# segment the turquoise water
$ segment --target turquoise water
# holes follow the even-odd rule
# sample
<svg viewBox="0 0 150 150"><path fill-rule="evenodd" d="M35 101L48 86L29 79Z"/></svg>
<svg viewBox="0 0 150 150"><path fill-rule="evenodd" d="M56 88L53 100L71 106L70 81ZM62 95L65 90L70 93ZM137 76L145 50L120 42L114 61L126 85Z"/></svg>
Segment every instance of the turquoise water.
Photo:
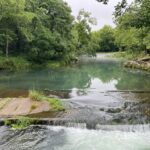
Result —
<svg viewBox="0 0 150 150"><path fill-rule="evenodd" d="M148 111L149 103L133 103L145 100L150 100L150 77L150 73L137 70L126 69L122 67L122 62L107 58L102 55L98 55L97 58L82 58L79 64L75 66L55 69L36 69L28 71L12 72L0 72L0 97L6 97L27 96L28 90L32 89L45 90L43 89L52 90L60 94L62 89L68 97L64 102L68 103L73 110L70 117L76 121L83 122L83 124L68 122L68 126L80 127L79 128L43 126L32 126L24 130L13 130L7 127L0 127L0 150L12 149L21 150L100 150L150 150L150 127L148 123L145 128L137 123L141 123L150 122L142 112ZM100 130L93 130L81 129L86 127L86 123L90 125L97 123L95 128ZM115 109L120 107L122 111L119 113L108 113L107 108ZM112 125L112 119L120 119L120 125ZM100 123L108 123L110 124L101 126ZM134 122L133 127L128 124ZM148 91L144 93L138 91ZM127 105L125 110L124 105ZM123 122L126 124L122 126ZM119 92L123 90L125 92Z"/></svg>
<svg viewBox="0 0 150 150"><path fill-rule="evenodd" d="M19 94L23 94L30 89L38 89L45 90L43 89L56 90L78 90L93 91L97 91L120 90L150 90L150 73L142 71L136 70L126 69L122 67L122 63L120 61L116 61L108 59L101 57L95 58L84 58L78 65L71 67L66 67L55 69L36 69L28 71L12 72L5 72L0 71L0 96L8 95Z"/></svg>

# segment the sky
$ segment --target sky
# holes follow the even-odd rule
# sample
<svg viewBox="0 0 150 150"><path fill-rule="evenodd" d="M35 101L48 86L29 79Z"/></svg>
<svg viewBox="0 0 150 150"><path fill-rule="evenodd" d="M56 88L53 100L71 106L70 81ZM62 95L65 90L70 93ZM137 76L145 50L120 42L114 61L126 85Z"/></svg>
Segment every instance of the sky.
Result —
<svg viewBox="0 0 150 150"><path fill-rule="evenodd" d="M109 0L109 1L108 5L104 5L103 3L100 3L95 0L65 0L69 5L71 7L73 16L77 16L80 9L83 9L92 13L92 17L95 17L97 20L97 25L92 27L93 30L97 30L101 28L105 25L110 25L114 27L115 27L115 24L113 22L113 15L112 15L114 11L114 6L121 0ZM130 3L134 0L128 0L128 3Z"/></svg>

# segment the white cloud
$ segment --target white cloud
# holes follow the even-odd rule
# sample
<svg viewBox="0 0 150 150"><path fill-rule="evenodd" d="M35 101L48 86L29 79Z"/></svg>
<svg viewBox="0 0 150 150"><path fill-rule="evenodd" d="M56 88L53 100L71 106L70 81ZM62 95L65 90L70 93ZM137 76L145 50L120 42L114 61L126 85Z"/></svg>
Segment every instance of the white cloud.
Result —
<svg viewBox="0 0 150 150"><path fill-rule="evenodd" d="M110 0L108 4L109 5L105 5L101 3L99 3L95 0L64 0L68 3L72 10L72 14L76 17L80 9L84 8L87 12L88 11L92 13L92 16L96 18L98 23L96 27L95 25L93 28L93 30L96 30L102 27L106 24L113 26L115 26L113 22L113 15L112 15L114 11L114 6L121 0ZM128 0L129 3L133 1L134 0Z"/></svg>

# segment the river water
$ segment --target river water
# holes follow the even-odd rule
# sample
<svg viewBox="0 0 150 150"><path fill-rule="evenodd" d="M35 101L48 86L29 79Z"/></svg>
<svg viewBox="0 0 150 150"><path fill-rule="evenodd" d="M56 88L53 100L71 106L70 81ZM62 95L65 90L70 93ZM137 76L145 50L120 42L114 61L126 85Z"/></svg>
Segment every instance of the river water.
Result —
<svg viewBox="0 0 150 150"><path fill-rule="evenodd" d="M57 95L62 98L67 109L65 113L53 117L64 119L68 119L68 121L64 123L59 122L54 125L58 126L31 126L24 130L13 130L7 127L0 127L0 149L3 150L42 150L40 149L49 150L113 150L111 149L120 150L150 150L150 93L150 73L137 70L126 69L122 67L122 63L121 61L108 58L101 54L94 58L82 58L80 62L77 66L60 68L58 69L36 69L28 71L12 73L8 72L0 72L0 97L18 97L22 96L26 97L29 89L34 89L45 90L49 94Z"/></svg>
<svg viewBox="0 0 150 150"><path fill-rule="evenodd" d="M20 131L16 131L8 130L10 129L4 127L0 128L0 144L1 150L113 150L111 149L118 150L149 150L150 148L150 131L144 132L129 132L113 131L93 130L81 129L73 128L57 127L44 126L40 127L29 127L28 129Z"/></svg>

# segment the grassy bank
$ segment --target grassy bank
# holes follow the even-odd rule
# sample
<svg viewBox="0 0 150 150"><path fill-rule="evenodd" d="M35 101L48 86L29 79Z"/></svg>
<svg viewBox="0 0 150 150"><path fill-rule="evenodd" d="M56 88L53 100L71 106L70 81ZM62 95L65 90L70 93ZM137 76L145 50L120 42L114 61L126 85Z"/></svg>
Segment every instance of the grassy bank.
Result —
<svg viewBox="0 0 150 150"><path fill-rule="evenodd" d="M124 52L113 52L111 56L111 57L115 58L119 58L127 60L136 60L144 57L148 57L150 55L143 53L145 52L137 52L128 51Z"/></svg>
<svg viewBox="0 0 150 150"><path fill-rule="evenodd" d="M122 59L126 61L124 64L124 67L135 69L145 70L146 71L150 71L150 55L146 54L143 52L140 53L136 52L126 51L128 52L120 52L112 53L111 57L116 58Z"/></svg>
<svg viewBox="0 0 150 150"><path fill-rule="evenodd" d="M6 57L0 56L0 70L7 70L14 71L23 70L27 69L31 67L31 63L25 59L21 57Z"/></svg>
<svg viewBox="0 0 150 150"><path fill-rule="evenodd" d="M50 61L52 60L45 62L47 63L40 64L36 64L38 63L31 62L26 59L22 57L8 57L0 56L0 70L16 71L29 69L32 68L40 68L38 67L47 68L58 68L66 65L65 64L63 61Z"/></svg>

